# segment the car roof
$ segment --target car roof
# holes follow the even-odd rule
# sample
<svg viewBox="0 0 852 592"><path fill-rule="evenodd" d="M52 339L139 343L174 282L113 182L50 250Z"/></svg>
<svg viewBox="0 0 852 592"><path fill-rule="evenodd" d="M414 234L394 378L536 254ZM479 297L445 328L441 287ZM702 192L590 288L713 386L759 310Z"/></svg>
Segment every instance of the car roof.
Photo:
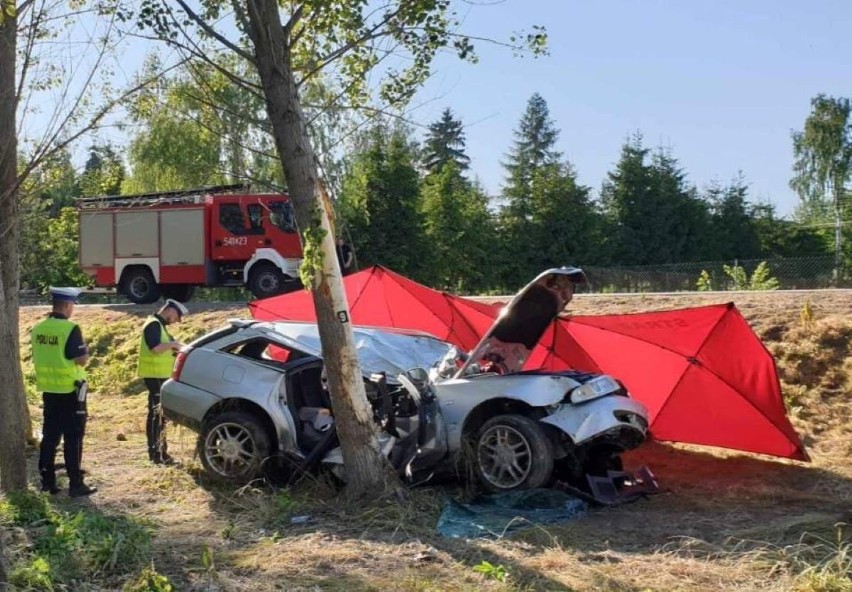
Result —
<svg viewBox="0 0 852 592"><path fill-rule="evenodd" d="M418 367L428 369L442 359L453 346L425 332L360 326L353 326L356 350L363 374L367 376L373 373L383 372L392 380L402 372ZM322 352L318 326L314 323L286 321L270 321L250 324L252 328L293 349L322 359Z"/></svg>

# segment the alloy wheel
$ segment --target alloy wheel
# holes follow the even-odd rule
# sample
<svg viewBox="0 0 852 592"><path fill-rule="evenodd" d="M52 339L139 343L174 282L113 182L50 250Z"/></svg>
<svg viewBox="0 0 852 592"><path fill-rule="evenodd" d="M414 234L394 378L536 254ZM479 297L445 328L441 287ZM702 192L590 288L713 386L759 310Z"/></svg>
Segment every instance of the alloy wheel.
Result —
<svg viewBox="0 0 852 592"><path fill-rule="evenodd" d="M246 427L236 423L223 423L212 429L206 438L204 452L211 468L222 476L230 478L238 477L251 470L254 464L256 451L256 446L251 434Z"/></svg>
<svg viewBox="0 0 852 592"><path fill-rule="evenodd" d="M510 426L497 424L491 427L481 434L478 446L478 460L483 478L499 489L512 489L522 484L529 475L533 461L531 445L525 436L518 430Z"/></svg>

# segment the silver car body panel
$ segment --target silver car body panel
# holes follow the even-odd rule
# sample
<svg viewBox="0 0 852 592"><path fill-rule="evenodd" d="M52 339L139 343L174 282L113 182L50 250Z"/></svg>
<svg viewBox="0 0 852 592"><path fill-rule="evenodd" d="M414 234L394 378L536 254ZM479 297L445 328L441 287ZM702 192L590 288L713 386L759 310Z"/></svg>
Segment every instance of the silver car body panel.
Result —
<svg viewBox="0 0 852 592"><path fill-rule="evenodd" d="M196 424L201 424L207 411L222 399L218 395L183 382L168 379L161 388L161 398L163 407L169 411L192 420Z"/></svg>
<svg viewBox="0 0 852 592"><path fill-rule="evenodd" d="M616 412L628 418L628 425L644 433L645 427L631 421L635 415L647 419L647 410L643 404L623 396L604 396L579 405L562 404L550 415L540 420L556 427L568 435L572 440L574 444L580 446L593 439L603 435L613 430L626 427L625 421L618 418Z"/></svg>
<svg viewBox="0 0 852 592"><path fill-rule="evenodd" d="M398 331L366 327L353 327L357 355L364 375L380 372L386 373L388 381L397 384L397 375L413 368L429 368L444 357L453 346L425 333L412 331ZM318 327L315 323L291 322L275 322L256 325L256 329L291 349L295 349L314 356L323 357Z"/></svg>
<svg viewBox="0 0 852 592"><path fill-rule="evenodd" d="M283 452L296 452L298 448L294 437L295 427L293 419L287 408L284 373L279 369L225 352L199 348L192 351L192 355L188 356L181 373L181 381L168 380L161 386L162 407L171 413L184 416L200 425L204 422L210 410L219 403L229 400L244 400L256 404L268 414L275 427L279 450ZM247 335L243 334L243 338L235 342L244 341Z"/></svg>
<svg viewBox="0 0 852 592"><path fill-rule="evenodd" d="M566 376L525 374L511 375L483 374L469 377L451 379L437 383L433 386L440 404L447 432L449 449L453 453L460 448L464 423L471 411L483 403L500 398L510 399L522 402L534 408L546 407L559 404L570 390L577 387L580 383Z"/></svg>

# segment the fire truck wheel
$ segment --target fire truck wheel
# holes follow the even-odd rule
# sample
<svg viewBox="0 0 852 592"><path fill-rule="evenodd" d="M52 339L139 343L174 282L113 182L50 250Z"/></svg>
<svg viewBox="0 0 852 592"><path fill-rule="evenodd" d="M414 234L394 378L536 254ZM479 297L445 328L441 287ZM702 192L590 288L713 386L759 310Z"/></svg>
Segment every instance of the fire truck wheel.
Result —
<svg viewBox="0 0 852 592"><path fill-rule="evenodd" d="M284 290L285 278L282 272L274 265L267 263L259 263L252 270L249 283L249 288L253 295L258 299L273 296L282 293Z"/></svg>
<svg viewBox="0 0 852 592"><path fill-rule="evenodd" d="M122 275L120 288L130 301L137 304L149 304L157 301L160 295L158 286L150 270L147 267L138 266L127 268Z"/></svg>

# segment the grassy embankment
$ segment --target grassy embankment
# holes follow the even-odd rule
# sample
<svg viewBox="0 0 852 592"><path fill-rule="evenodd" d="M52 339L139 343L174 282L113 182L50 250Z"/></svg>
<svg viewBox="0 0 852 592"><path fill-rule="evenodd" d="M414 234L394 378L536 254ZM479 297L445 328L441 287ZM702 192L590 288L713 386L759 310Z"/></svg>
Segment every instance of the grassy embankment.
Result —
<svg viewBox="0 0 852 592"><path fill-rule="evenodd" d="M175 429L170 434L171 450L183 463L177 467L155 467L146 461L144 438L145 394L135 374L138 331L144 312L136 307L81 307L76 314L93 352L91 415L84 463L100 492L86 500L29 495L0 501L1 544L11 559L16 589L51 590L273 590L604 590L624 592L652 590L744 590L852 591L850 526L852 519L852 294L838 292L814 294L804 316L802 296L777 293L732 296L777 360L793 422L814 460L808 464L683 445L648 444L625 459L629 468L648 463L667 492L650 499L614 509L593 509L584 517L562 526L530 529L499 541L451 541L435 536L434 529L443 500L460 492L448 488L426 487L415 490L404 505L385 499L361 508L346 506L324 482L304 483L293 490L223 489L205 482L194 454L194 433ZM579 313L629 312L719 302L719 295L647 296L626 297L579 296L572 307ZM201 306L176 333L186 341L235 316L246 316L244 307ZM45 311L31 308L21 312L25 370L30 371L28 330ZM36 427L41 426L38 399L33 395L31 407ZM291 516L311 516L306 524L291 525ZM30 454L32 481L37 484L34 454Z"/></svg>

